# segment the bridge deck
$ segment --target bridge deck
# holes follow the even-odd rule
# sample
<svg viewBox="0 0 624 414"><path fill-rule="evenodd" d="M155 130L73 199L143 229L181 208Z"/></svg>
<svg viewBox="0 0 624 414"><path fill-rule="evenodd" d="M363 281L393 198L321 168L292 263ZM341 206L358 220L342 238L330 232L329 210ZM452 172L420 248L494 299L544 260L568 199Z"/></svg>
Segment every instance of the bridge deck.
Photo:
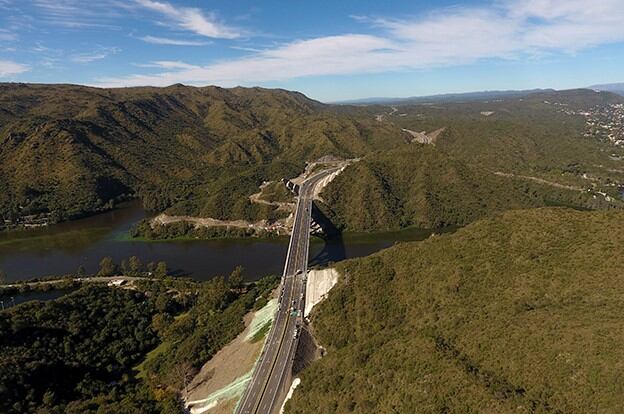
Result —
<svg viewBox="0 0 624 414"><path fill-rule="evenodd" d="M271 414L279 411L291 378L292 365L298 342L297 328L303 323L303 310L305 306L305 277L307 269L309 246L312 200L314 190L319 181L339 169L333 168L316 174L305 181L300 188L291 237L280 289L279 306L261 356L256 366L251 380L236 410L237 414Z"/></svg>

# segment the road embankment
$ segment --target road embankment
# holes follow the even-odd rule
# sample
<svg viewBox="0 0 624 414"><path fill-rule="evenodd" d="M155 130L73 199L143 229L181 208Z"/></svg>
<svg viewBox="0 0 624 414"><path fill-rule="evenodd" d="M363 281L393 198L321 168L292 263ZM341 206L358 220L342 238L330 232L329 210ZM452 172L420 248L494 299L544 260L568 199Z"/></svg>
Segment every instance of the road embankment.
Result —
<svg viewBox="0 0 624 414"><path fill-rule="evenodd" d="M337 283L339 275L338 270L331 268L326 269L309 271L306 286L306 303L304 312L305 316L308 316L312 310L314 306L324 299L333 286Z"/></svg>
<svg viewBox="0 0 624 414"><path fill-rule="evenodd" d="M244 320L246 327L234 340L223 348L209 361L204 365L198 374L189 385L185 403L191 414L231 414L244 391L251 377L254 366L261 352L268 329L272 321L277 305L277 299L272 299L260 310L247 314Z"/></svg>
<svg viewBox="0 0 624 414"><path fill-rule="evenodd" d="M306 301L304 315L307 317L316 305L323 300L338 281L339 274L337 270L332 268L318 270L310 270L308 273L306 287ZM311 326L308 325L302 329L293 367L293 376L298 375L314 361L320 358L324 350L315 340ZM282 414L286 403L291 397L296 388L300 382L300 378L295 377L291 383L290 388L281 408Z"/></svg>

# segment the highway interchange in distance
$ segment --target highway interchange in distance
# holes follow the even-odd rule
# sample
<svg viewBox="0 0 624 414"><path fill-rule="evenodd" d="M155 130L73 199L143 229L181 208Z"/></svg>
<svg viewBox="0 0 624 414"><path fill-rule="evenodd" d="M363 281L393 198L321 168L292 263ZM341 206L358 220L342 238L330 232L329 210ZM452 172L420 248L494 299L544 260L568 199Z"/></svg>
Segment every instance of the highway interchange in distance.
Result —
<svg viewBox="0 0 624 414"><path fill-rule="evenodd" d="M255 367L252 378L236 409L236 414L270 414L279 412L292 378L292 367L298 343L300 328L304 322L305 291L311 220L312 201L315 187L322 179L339 170L339 168L332 168L318 173L309 178L300 186L293 227L284 270L281 282L278 309L261 355Z"/></svg>

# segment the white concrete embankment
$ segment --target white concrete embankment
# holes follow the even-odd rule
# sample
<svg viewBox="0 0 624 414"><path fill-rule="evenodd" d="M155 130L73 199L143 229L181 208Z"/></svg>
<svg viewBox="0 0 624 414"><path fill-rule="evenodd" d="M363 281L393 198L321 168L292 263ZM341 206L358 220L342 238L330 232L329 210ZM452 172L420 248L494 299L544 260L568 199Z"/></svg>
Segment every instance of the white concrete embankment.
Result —
<svg viewBox="0 0 624 414"><path fill-rule="evenodd" d="M337 283L339 274L336 269L330 268L329 269L317 270L310 270L307 277L306 292L306 297L304 314L306 317L310 313L314 306L324 299L333 286Z"/></svg>
<svg viewBox="0 0 624 414"><path fill-rule="evenodd" d="M292 383L290 388L287 394L280 410L280 414L284 414L284 409L287 402L292 396L293 393L296 387L300 384L301 380L299 378L295 378Z"/></svg>
<svg viewBox="0 0 624 414"><path fill-rule="evenodd" d="M306 292L306 297L304 315L308 316L314 307L326 297L328 293L338 281L339 274L337 270L332 268L319 270L310 270L307 275ZM294 378L288 393L279 413L283 413L286 402L291 398L294 391L301 381L299 378Z"/></svg>
<svg viewBox="0 0 624 414"><path fill-rule="evenodd" d="M348 165L345 165L340 169L324 178L318 182L319 183L315 186L314 191L313 198L316 200L322 200L320 196L320 194L327 185L336 178L339 174L343 172L344 170Z"/></svg>

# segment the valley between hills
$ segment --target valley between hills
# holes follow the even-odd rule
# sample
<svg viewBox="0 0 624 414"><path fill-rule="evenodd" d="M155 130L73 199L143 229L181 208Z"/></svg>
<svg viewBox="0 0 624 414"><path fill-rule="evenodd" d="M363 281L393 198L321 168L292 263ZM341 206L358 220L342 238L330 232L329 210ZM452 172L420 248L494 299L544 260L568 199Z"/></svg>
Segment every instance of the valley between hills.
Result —
<svg viewBox="0 0 624 414"><path fill-rule="evenodd" d="M189 87L102 89L70 85L0 84L0 225L6 234L29 227L49 227L115 209L126 200L138 200L152 215L134 224L128 238L137 240L260 239L289 235L297 221L294 193L283 183L296 184L329 166L342 168L313 193L312 218L322 218L326 227L315 234L326 241L351 234L369 234L410 229L443 229L420 241L403 241L369 256L320 265L314 310L305 315L308 355L296 361L298 385L284 406L285 413L495 412L500 413L616 413L624 405L621 307L624 294L622 271L624 207L624 150L617 138L622 128L616 112L624 100L620 95L583 89L562 91L543 90L467 101L407 102L395 105L328 105L284 89ZM135 256L120 264L104 257L99 271L0 287L3 304L24 291L64 290L61 297L24 302L0 311L0 411L10 413L180 413L189 401L189 383L223 397L190 394L214 404L200 412L232 412L245 387L217 386L230 372L250 374L255 358L214 374L228 363L220 350L235 354L237 344L258 354L270 332L280 278L272 276L246 281L242 267L208 281L174 276L165 262L145 264Z"/></svg>

